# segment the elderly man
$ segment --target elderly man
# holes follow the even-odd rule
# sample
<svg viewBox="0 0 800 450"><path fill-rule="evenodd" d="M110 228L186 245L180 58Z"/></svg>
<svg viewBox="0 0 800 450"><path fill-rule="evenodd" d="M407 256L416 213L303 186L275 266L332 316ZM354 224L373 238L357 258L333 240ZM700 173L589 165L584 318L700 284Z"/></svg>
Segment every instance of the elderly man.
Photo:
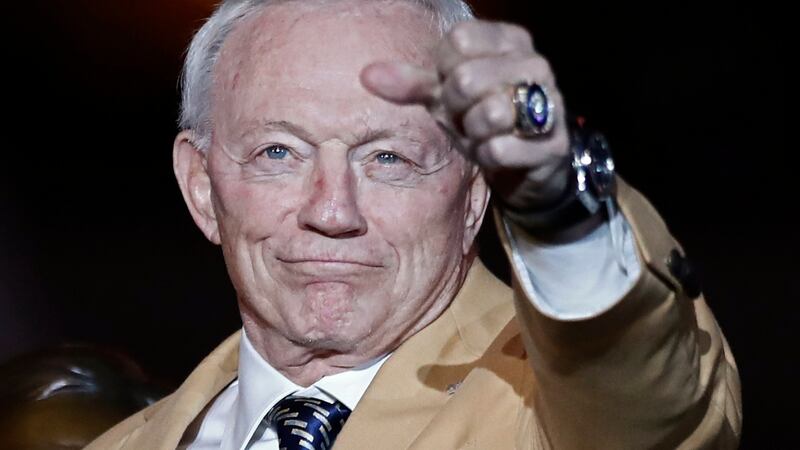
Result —
<svg viewBox="0 0 800 450"><path fill-rule="evenodd" d="M692 280L681 251L649 203L615 177L604 140L569 123L552 73L525 30L512 25L471 20L470 8L458 0L227 0L195 36L184 69L182 129L174 144L174 169L193 220L210 241L221 246L237 296L244 328L214 351L175 393L111 429L89 448L301 449L354 448L565 448L734 447L738 440L741 414L737 371L726 342ZM513 290L494 279L475 256L473 241L486 213L490 188L500 206L493 213L513 270Z"/></svg>

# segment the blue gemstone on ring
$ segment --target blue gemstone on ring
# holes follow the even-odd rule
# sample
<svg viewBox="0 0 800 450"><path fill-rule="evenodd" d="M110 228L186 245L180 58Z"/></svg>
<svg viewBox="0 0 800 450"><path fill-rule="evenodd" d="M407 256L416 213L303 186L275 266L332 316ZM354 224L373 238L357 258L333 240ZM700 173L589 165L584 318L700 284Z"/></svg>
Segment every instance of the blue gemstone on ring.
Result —
<svg viewBox="0 0 800 450"><path fill-rule="evenodd" d="M542 87L537 84L531 84L528 90L528 95L526 105L526 110L529 121L535 128L542 129L547 125L549 118L550 111L548 106L549 101Z"/></svg>

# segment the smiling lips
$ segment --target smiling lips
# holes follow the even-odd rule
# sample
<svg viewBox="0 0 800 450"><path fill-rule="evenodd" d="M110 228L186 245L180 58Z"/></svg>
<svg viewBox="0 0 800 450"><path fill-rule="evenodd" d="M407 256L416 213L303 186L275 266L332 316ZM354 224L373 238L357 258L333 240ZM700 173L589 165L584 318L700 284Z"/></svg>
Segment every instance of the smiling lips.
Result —
<svg viewBox="0 0 800 450"><path fill-rule="evenodd" d="M383 267L382 264L356 259L338 258L305 257L279 258L278 259L287 269L295 274L316 279L329 279L332 277L347 277L356 276L368 271Z"/></svg>

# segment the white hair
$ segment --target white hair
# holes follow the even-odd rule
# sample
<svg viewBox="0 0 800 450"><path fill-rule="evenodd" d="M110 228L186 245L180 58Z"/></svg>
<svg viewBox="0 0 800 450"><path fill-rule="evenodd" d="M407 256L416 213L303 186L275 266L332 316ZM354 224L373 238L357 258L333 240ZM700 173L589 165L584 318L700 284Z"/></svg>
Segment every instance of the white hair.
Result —
<svg viewBox="0 0 800 450"><path fill-rule="evenodd" d="M187 53L181 79L182 99L180 119L179 124L182 130L191 130L193 144L205 152L210 147L213 128L210 115L212 96L212 88L215 65L223 45L230 32L241 22L266 6L287 0L223 0L213 14L194 36ZM462 0L400 0L411 2L432 11L434 22L442 36L456 24L474 18L471 7Z"/></svg>

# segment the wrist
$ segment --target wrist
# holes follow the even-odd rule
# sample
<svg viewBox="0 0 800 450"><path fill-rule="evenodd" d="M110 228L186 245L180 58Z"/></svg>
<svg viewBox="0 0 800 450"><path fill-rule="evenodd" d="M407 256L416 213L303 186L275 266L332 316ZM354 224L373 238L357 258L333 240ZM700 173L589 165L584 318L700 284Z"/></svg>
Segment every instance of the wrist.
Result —
<svg viewBox="0 0 800 450"><path fill-rule="evenodd" d="M501 199L500 206L507 218L539 239L550 241L567 241L577 239L587 234L608 219L607 208L602 207L604 202L611 202L615 193L615 170L608 143L600 133L590 132L583 127L583 120L578 120L571 124L569 129L571 154L566 177L566 187L556 200L543 205L530 202L526 204L535 206L517 206Z"/></svg>

